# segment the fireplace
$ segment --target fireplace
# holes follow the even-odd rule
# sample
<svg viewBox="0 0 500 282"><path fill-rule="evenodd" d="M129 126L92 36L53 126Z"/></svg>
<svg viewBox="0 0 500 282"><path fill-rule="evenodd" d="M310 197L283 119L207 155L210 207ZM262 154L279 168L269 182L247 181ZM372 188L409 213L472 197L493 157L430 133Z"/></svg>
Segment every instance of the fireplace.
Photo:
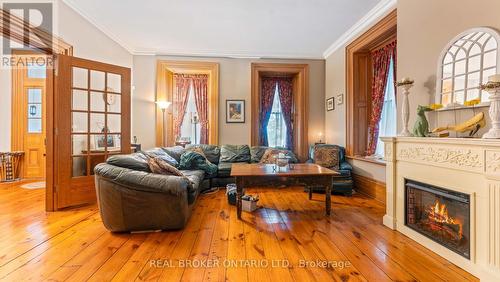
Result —
<svg viewBox="0 0 500 282"><path fill-rule="evenodd" d="M431 185L411 180L405 179L405 225L423 235L429 238L470 260L470 195L449 190Z"/></svg>

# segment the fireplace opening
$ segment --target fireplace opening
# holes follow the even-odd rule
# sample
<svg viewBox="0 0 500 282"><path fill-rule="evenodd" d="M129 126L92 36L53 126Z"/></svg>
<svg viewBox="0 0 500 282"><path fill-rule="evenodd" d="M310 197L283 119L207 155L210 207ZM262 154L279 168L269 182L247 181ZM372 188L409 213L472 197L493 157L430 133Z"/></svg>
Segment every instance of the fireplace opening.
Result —
<svg viewBox="0 0 500 282"><path fill-rule="evenodd" d="M431 185L411 180L405 179L405 225L453 251L469 259L470 259L470 195L449 190Z"/></svg>

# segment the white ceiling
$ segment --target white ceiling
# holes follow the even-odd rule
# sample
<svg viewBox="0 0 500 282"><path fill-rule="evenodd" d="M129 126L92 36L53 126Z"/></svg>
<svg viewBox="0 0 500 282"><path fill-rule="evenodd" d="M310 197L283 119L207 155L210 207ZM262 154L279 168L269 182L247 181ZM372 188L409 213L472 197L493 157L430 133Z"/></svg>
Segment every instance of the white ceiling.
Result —
<svg viewBox="0 0 500 282"><path fill-rule="evenodd" d="M105 0L63 0L67 4L132 53L137 54L185 55L202 56L285 58L322 58L325 51L335 42L342 38L358 22L377 5L388 1L382 0L162 0Z"/></svg>

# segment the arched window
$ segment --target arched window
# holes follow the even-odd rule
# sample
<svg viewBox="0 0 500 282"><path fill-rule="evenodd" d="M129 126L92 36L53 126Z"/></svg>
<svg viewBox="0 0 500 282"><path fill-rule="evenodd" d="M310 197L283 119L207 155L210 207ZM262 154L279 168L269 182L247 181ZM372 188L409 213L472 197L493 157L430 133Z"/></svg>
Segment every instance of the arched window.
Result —
<svg viewBox="0 0 500 282"><path fill-rule="evenodd" d="M499 48L500 36L498 32L490 28L475 28L466 31L454 38L443 51L438 62L438 77L436 102L442 104L447 107L453 107L463 105L465 101L480 99L481 103L483 104L489 101L487 92L478 89L480 84L487 82L489 76L493 75L500 72L499 62L500 58Z"/></svg>

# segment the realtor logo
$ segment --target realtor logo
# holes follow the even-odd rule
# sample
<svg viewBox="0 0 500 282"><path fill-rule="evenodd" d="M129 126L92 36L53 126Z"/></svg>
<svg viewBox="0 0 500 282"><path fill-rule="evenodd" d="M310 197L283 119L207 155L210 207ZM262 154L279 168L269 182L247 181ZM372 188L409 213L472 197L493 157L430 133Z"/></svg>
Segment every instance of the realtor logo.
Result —
<svg viewBox="0 0 500 282"><path fill-rule="evenodd" d="M30 56L28 64L37 64L42 63L50 68L50 62L46 62L47 54L54 54L53 43L54 11L52 2L30 2L8 1L2 1L0 8L0 14L2 29L2 53L1 68L21 67L26 66L24 63L14 60L12 56L14 50L34 51L32 56Z"/></svg>

